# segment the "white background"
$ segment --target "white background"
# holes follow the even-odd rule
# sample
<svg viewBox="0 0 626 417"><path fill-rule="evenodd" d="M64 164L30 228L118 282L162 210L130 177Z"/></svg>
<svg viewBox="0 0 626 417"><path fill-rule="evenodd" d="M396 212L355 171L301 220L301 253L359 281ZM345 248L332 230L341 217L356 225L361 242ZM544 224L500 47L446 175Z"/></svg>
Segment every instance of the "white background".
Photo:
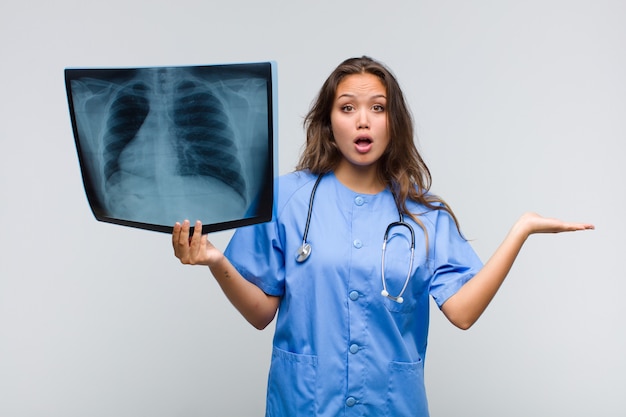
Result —
<svg viewBox="0 0 626 417"><path fill-rule="evenodd" d="M439 1L223 1L99 1L3 2L0 8L0 383L0 416L43 416L83 417L262 416L272 331L257 332L228 304L206 268L182 266L173 256L168 235L97 222L91 214L83 191L67 107L62 69L71 66L153 66L275 60L279 68L279 173L292 171L303 143L302 118L327 74L346 57L368 54L388 64L396 73L415 115L420 148L434 176L433 190L450 202L480 257L486 261L518 216L528 210L573 221L589 221L598 228L592 232L531 237L495 300L477 324L467 333L456 329L433 307L426 379L432 417L571 416L626 416L625 275L620 265L626 254L624 241L626 106L626 4L621 0ZM225 247L231 232L210 235L219 248Z"/></svg>

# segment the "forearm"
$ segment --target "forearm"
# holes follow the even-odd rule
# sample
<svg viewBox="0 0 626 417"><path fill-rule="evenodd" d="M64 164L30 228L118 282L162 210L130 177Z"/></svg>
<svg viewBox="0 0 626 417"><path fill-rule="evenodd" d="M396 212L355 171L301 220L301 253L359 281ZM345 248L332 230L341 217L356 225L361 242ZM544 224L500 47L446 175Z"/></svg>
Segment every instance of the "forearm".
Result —
<svg viewBox="0 0 626 417"><path fill-rule="evenodd" d="M190 238L190 222L186 219L182 224L177 222L174 226L172 236L172 243L175 255L183 264L208 266L227 297L243 316L254 326L259 329L265 328L273 319L278 308L279 298L267 295L258 287L244 279L225 256L210 243L206 236L201 235L202 225L200 221L196 221L193 234Z"/></svg>
<svg viewBox="0 0 626 417"><path fill-rule="evenodd" d="M481 270L456 293L443 304L442 310L448 319L456 326L462 329L467 329L475 323L490 303L508 274L528 235L521 223L517 221L504 240Z"/></svg>
<svg viewBox="0 0 626 417"><path fill-rule="evenodd" d="M522 215L512 228L507 236L500 246L476 276L469 281L453 296L442 305L442 310L449 320L458 327L465 329L471 327L484 311L494 296L509 272L526 239L533 233L555 233L588 230L595 229L591 223L571 223L551 218L545 218L535 213L529 213Z"/></svg>
<svg viewBox="0 0 626 417"><path fill-rule="evenodd" d="M218 283L229 300L244 317L249 322L258 329L263 329L272 321L278 308L279 298L272 296L266 294L258 287L245 279L230 262L224 255L220 260L214 263L210 266L210 270Z"/></svg>

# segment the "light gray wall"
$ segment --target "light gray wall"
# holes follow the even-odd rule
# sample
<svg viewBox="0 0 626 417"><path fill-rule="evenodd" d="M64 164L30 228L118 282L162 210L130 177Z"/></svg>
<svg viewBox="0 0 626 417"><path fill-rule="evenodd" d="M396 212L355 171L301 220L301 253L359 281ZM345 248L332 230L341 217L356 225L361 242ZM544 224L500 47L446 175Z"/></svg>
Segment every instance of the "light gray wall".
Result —
<svg viewBox="0 0 626 417"><path fill-rule="evenodd" d="M626 247L624 243L626 104L626 3L620 0L440 1L222 1L122 1L3 2L0 8L0 222L0 415L10 417L37 416L262 416L272 331L254 331L225 300L206 268L181 266L173 257L168 235L100 223L90 213L82 186L65 99L63 69L68 66L150 66L274 60L279 64L279 172L292 170L303 142L302 117L325 77L343 58L366 53L387 63L399 77L415 114L420 146L434 176L434 190L451 203L481 258L486 260L518 216L526 209L571 220L594 222L596 232L532 237L497 297L476 326L467 332L456 330L434 308L426 372L432 417L571 416L622 416L626 414L625 274L620 266ZM219 247L226 246L230 231L210 236Z"/></svg>

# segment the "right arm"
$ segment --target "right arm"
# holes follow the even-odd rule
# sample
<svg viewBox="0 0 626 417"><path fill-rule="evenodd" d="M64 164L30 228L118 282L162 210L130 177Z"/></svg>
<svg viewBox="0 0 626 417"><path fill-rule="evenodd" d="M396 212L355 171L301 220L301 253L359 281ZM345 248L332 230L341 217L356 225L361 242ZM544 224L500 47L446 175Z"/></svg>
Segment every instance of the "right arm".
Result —
<svg viewBox="0 0 626 417"><path fill-rule="evenodd" d="M174 227L172 241L175 255L183 264L208 266L216 280L229 300L242 315L257 329L264 329L273 319L278 309L280 298L266 294L258 287L244 278L224 255L208 241L207 236L201 234L202 225L199 221L195 223L193 236L189 236L190 223L186 219L182 225L177 222Z"/></svg>

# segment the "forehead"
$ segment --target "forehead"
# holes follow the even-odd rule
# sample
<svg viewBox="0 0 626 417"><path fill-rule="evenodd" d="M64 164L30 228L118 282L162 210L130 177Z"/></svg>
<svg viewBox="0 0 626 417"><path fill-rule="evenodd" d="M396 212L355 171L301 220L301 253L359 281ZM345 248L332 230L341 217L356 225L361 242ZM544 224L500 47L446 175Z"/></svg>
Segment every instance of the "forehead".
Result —
<svg viewBox="0 0 626 417"><path fill-rule="evenodd" d="M338 84L335 97L338 98L344 95L357 96L370 96L377 95L375 96L386 95L386 89L381 80L375 75L367 73L361 73L357 74L346 75Z"/></svg>

